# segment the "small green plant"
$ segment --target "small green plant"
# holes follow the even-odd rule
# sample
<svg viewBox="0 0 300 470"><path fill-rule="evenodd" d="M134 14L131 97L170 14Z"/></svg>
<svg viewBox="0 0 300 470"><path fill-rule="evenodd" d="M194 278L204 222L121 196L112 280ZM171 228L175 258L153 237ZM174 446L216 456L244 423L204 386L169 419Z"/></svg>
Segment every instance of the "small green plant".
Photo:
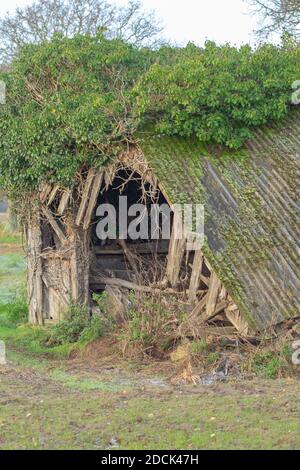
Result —
<svg viewBox="0 0 300 470"><path fill-rule="evenodd" d="M87 308L76 304L71 304L67 313L63 321L62 321L57 325L53 327L51 337L52 342L57 344L74 343L79 341L81 335L85 328L89 326L90 322L90 318L89 313Z"/></svg>
<svg viewBox="0 0 300 470"><path fill-rule="evenodd" d="M201 355L205 353L207 353L208 347L207 342L204 340L196 340L191 343L191 353L194 355Z"/></svg>
<svg viewBox="0 0 300 470"><path fill-rule="evenodd" d="M252 360L251 365L251 371L266 378L270 379L274 379L279 377L286 376L293 372L293 367L291 363L292 350L289 344L285 343L281 344L274 345L274 349L266 351L261 351L256 354Z"/></svg>
<svg viewBox="0 0 300 470"><path fill-rule="evenodd" d="M0 304L0 324L3 326L7 326L12 327L27 323L28 317L28 307L26 299L25 293L21 292L17 292L14 296L8 303L4 303Z"/></svg>

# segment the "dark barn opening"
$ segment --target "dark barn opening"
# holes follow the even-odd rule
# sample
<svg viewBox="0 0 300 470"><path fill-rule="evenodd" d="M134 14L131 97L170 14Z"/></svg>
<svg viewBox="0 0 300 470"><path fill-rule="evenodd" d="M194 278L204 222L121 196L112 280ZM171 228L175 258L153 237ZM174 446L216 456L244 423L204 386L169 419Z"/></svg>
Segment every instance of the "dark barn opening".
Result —
<svg viewBox="0 0 300 470"><path fill-rule="evenodd" d="M169 245L169 237L163 240L163 233L166 228L166 224L172 225L172 214L167 221L167 214L157 212L155 218L151 210L162 206L170 208L160 189L155 189L138 174L129 169L121 168L116 174L110 187L102 187L98 197L92 218L91 231L91 240L92 258L90 276L90 294L103 292L107 287L105 279L110 278L134 283L153 282L165 268ZM141 211L137 210L134 214L130 213L136 204L140 205ZM113 209L109 215L108 211L104 211L105 205L111 205ZM136 230L136 235L132 237L132 225ZM125 219L125 209L129 211L129 215ZM103 209L100 216L98 210ZM126 197L126 207L123 205ZM103 221L100 231L99 225ZM112 229L108 230L108 223ZM124 201L120 202L121 196ZM105 226L105 233L102 232Z"/></svg>

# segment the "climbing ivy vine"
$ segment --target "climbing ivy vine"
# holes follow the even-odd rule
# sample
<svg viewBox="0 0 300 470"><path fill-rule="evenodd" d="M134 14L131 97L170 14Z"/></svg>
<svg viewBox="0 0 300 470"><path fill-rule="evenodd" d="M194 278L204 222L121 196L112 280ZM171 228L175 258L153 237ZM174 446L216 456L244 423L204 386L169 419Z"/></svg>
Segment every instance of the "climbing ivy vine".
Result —
<svg viewBox="0 0 300 470"><path fill-rule="evenodd" d="M5 81L7 90L6 105L0 105L0 185L13 195L20 196L22 192L34 190L44 180L70 185L81 167L104 165L127 145L134 141L136 130L152 125L157 133L184 136L195 136L203 142L221 145L236 149L242 147L256 127L281 119L290 111L291 84L300 77L300 49L297 44L265 45L253 50L248 46L237 48L228 45L220 46L208 41L202 49L190 43L186 48L164 47L156 51L141 49L120 40L108 40L100 33L95 36L82 35L71 38L56 36L50 41L40 45L30 45L23 48L8 72L1 74L0 79Z"/></svg>

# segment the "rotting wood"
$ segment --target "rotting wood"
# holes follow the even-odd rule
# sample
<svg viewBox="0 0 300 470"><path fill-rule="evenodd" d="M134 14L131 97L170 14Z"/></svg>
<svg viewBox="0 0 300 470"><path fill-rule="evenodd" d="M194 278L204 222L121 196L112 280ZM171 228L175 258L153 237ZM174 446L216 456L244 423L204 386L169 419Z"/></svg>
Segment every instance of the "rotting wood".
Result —
<svg viewBox="0 0 300 470"><path fill-rule="evenodd" d="M28 290L29 320L31 324L36 324L43 325L43 296L42 273L42 259L40 255L42 246L40 219L39 215L32 221L26 232L27 246L27 268Z"/></svg>
<svg viewBox="0 0 300 470"><path fill-rule="evenodd" d="M88 172L86 180L84 186L83 193L81 199L81 201L75 222L77 226L80 226L85 215L87 206L88 205L90 192L95 176L96 172L93 168L88 171Z"/></svg>
<svg viewBox="0 0 300 470"><path fill-rule="evenodd" d="M176 287L178 280L180 272L181 266L185 251L186 241L181 217L175 211L174 216L173 225L171 238L169 248L168 259L166 271L166 276L172 287Z"/></svg>
<svg viewBox="0 0 300 470"><path fill-rule="evenodd" d="M208 294L205 294L201 301L197 303L197 304L192 311L189 317L196 317L202 313L202 311L205 307L207 302L208 296Z"/></svg>
<svg viewBox="0 0 300 470"><path fill-rule="evenodd" d="M200 276L202 271L203 263L203 254L200 250L196 250L194 256L192 271L192 272L190 280L189 293L189 302L193 302L197 300L197 290L199 286L200 280Z"/></svg>
<svg viewBox="0 0 300 470"><path fill-rule="evenodd" d="M225 308L225 313L227 318L237 330L242 337L245 337L249 335L249 325L248 323L241 314L237 306L236 305L232 303L226 310Z"/></svg>
<svg viewBox="0 0 300 470"><path fill-rule="evenodd" d="M51 184L47 183L43 183L45 184L42 184L40 194L40 200L42 203L46 203L45 202L50 193L52 189L52 188Z"/></svg>
<svg viewBox="0 0 300 470"><path fill-rule="evenodd" d="M162 289L155 287L141 285L128 281L118 278L114 278L103 276L95 275L91 277L91 284L99 284L112 286L129 289L130 290L134 290L142 292L151 293L157 293L175 295L185 295L185 292L179 292L174 289L170 288L162 288Z"/></svg>
<svg viewBox="0 0 300 470"><path fill-rule="evenodd" d="M206 307L205 320L211 318L212 315L214 315L216 308L218 298L221 288L221 284L215 272L212 272L211 278L210 279L210 283Z"/></svg>
<svg viewBox="0 0 300 470"><path fill-rule="evenodd" d="M201 275L199 276L201 281L208 287L210 286L210 277L204 276L203 274L199 274Z"/></svg>
<svg viewBox="0 0 300 470"><path fill-rule="evenodd" d="M47 206L50 206L54 200L60 188L59 185L55 185L50 193L49 197L47 201Z"/></svg>
<svg viewBox="0 0 300 470"><path fill-rule="evenodd" d="M90 197L89 200L85 216L83 225L83 229L86 230L88 229L91 221L92 216L97 200L101 187L101 186L103 179L103 172L101 172L96 175L94 179Z"/></svg>
<svg viewBox="0 0 300 470"><path fill-rule="evenodd" d="M71 190L65 190L62 195L60 201L57 211L57 214L61 216L62 215L63 215L68 205L71 195Z"/></svg>
<svg viewBox="0 0 300 470"><path fill-rule="evenodd" d="M61 244L64 244L65 240L66 242L66 237L56 221L53 215L49 209L45 207L42 207L43 214L45 215L49 223L53 229L59 240Z"/></svg>

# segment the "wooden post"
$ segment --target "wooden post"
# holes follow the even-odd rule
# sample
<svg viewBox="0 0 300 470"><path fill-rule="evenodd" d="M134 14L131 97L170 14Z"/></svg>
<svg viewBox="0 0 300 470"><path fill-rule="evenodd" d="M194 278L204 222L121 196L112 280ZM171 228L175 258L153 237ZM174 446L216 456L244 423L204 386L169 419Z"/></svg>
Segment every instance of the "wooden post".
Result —
<svg viewBox="0 0 300 470"><path fill-rule="evenodd" d="M174 216L172 232L169 249L167 266L166 271L167 280L171 283L172 287L176 287L178 280L180 272L181 265L183 258L185 250L186 242L186 238L184 233L182 219L178 213L174 212Z"/></svg>
<svg viewBox="0 0 300 470"><path fill-rule="evenodd" d="M43 314L43 294L42 271L42 260L41 256L42 244L40 220L40 214L36 214L32 216L26 231L27 251L27 270L28 292L29 316L29 323L37 325L42 325L44 321Z"/></svg>
<svg viewBox="0 0 300 470"><path fill-rule="evenodd" d="M202 273L203 259L203 254L200 250L196 250L194 256L192 271L190 282L189 293L189 302L193 302L197 300L197 291L199 286L201 273Z"/></svg>

